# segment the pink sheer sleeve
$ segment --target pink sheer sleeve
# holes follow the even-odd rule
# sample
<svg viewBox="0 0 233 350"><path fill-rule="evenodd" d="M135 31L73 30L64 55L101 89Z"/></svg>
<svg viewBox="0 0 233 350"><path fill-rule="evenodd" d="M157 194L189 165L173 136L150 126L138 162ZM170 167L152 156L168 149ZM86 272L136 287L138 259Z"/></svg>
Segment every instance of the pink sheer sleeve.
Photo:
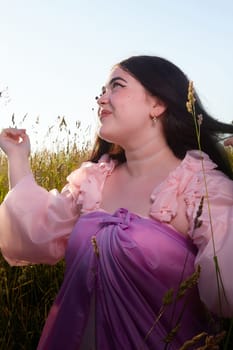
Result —
<svg viewBox="0 0 233 350"><path fill-rule="evenodd" d="M201 272L198 286L199 286L200 297L211 311L222 316L229 317L233 317L233 275L232 271L233 263L233 182L220 172L215 170L210 171L206 170L206 176L207 188L209 200L209 209L206 196L204 196L203 206L201 210L200 223L200 228L194 228L190 235L198 249L198 253L195 262L196 266L200 264ZM194 222L198 210L197 205L190 218ZM214 258L216 255L219 268L219 274L217 275L217 270ZM202 186L204 187L203 181Z"/></svg>
<svg viewBox="0 0 233 350"><path fill-rule="evenodd" d="M84 162L79 169L72 172L67 178L68 183L60 193L55 189L48 192L43 188L37 185L32 174L24 177L8 194L0 207L0 248L5 259L12 265L24 265L32 263L43 263L54 264L64 256L65 251L68 239L76 221L81 213L86 213L98 209L100 204L101 194L105 179L114 169L116 162L103 155L100 159L98 163Z"/></svg>
<svg viewBox="0 0 233 350"><path fill-rule="evenodd" d="M70 191L66 188L60 193L56 190L48 191L37 185L31 173L22 179L7 195L0 207L0 245L3 256L11 265L25 265L31 263L44 263L53 264L63 257L69 235L79 214L78 208L75 204L74 199Z"/></svg>
<svg viewBox="0 0 233 350"><path fill-rule="evenodd" d="M153 191L151 198L152 202L151 211L151 216L163 222L169 223L177 215L178 209L178 200L181 195L185 199L186 213L189 223L189 235L198 249L195 265L201 265L201 270L200 279L198 284L200 296L203 301L212 312L229 317L233 317L233 275L232 271L233 263L233 182L222 173L216 170L216 165L211 161L207 155L198 151L190 151L177 169L169 175L167 179ZM216 268L214 260L215 253L216 254L220 270L220 274L217 279ZM209 209L206 196L205 181L203 174L203 167L206 175L206 179L209 201ZM195 223L197 213L200 208L200 215L198 218L200 225L199 229ZM202 209L200 206L202 198L204 198ZM201 155L203 157L203 166L202 164Z"/></svg>

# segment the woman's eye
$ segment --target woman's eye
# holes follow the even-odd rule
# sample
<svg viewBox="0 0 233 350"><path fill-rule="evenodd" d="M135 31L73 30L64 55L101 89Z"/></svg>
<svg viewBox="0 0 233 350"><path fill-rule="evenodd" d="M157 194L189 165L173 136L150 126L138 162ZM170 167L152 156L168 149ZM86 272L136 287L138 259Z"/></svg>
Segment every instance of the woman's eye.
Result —
<svg viewBox="0 0 233 350"><path fill-rule="evenodd" d="M125 86L118 82L113 82L112 84L112 88L114 88L120 86L120 87L124 87Z"/></svg>

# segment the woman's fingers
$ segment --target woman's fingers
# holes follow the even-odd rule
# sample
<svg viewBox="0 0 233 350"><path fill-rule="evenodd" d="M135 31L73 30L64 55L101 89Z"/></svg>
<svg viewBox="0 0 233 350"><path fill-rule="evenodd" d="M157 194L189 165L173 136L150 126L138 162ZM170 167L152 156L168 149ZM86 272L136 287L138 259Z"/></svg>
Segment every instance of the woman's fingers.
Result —
<svg viewBox="0 0 233 350"><path fill-rule="evenodd" d="M7 129L3 129L2 133L0 134L5 138L11 139L17 141L21 139L19 138L24 138L26 133L26 130L24 129L17 129L13 128L9 128Z"/></svg>
<svg viewBox="0 0 233 350"><path fill-rule="evenodd" d="M14 143L19 143L23 141L25 139L26 135L26 130L24 129L6 128L8 129L3 129L0 135L0 140L1 138L2 142L6 141L10 141Z"/></svg>
<svg viewBox="0 0 233 350"><path fill-rule="evenodd" d="M30 141L28 136L26 133L26 129L5 128L7 129L3 129L1 133L0 134L0 146L5 153L6 153L8 157L13 154L15 154L19 152L28 155L30 152Z"/></svg>

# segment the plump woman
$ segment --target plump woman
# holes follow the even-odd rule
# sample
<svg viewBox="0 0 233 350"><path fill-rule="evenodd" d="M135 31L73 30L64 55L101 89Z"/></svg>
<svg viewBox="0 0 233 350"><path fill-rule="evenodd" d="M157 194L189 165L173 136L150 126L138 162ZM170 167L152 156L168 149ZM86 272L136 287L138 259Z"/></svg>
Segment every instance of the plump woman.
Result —
<svg viewBox="0 0 233 350"><path fill-rule="evenodd" d="M179 68L163 58L152 56L133 56L114 66L98 100L100 127L91 158L68 176L66 185L60 193L56 190L47 191L36 184L29 165L30 141L24 129L4 129L0 136L0 145L8 157L10 190L0 208L0 246L4 257L12 265L44 263L54 264L65 256L66 269L63 283L48 317L38 346L38 350L81 349L114 350L125 349L164 349L177 350L188 340L204 331L213 332L209 327L210 316L233 317L233 278L230 270L233 263L232 251L233 237L233 190L232 173L223 150L219 144L220 137L227 133L233 134L233 126L215 120L206 112L195 93L195 116L186 109L189 80ZM198 116L200 121L201 151L194 120Z"/></svg>

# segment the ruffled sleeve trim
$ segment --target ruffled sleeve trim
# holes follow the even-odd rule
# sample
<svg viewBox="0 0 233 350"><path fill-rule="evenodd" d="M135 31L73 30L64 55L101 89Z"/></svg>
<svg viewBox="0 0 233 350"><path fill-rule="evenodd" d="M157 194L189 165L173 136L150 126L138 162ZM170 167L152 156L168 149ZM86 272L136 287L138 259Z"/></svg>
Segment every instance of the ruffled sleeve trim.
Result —
<svg viewBox="0 0 233 350"><path fill-rule="evenodd" d="M69 190L72 194L78 206L80 207L81 213L87 213L99 209L102 199L102 192L105 181L107 176L111 175L116 165L116 161L112 160L108 155L103 155L98 162L99 163L94 163L89 161L82 164L80 168L72 172L67 178L68 183L64 189L65 190Z"/></svg>
<svg viewBox="0 0 233 350"><path fill-rule="evenodd" d="M178 197L183 196L186 204L188 218L191 218L195 209L200 198L204 195L203 176L203 165L205 170L213 169L217 166L210 159L208 155L195 149L194 151L189 151L179 166L173 171L169 175L160 185L155 188L151 195L151 199L152 203L151 208L150 215L160 221L169 223L177 214L178 202ZM191 219L190 224L190 231L193 229Z"/></svg>

